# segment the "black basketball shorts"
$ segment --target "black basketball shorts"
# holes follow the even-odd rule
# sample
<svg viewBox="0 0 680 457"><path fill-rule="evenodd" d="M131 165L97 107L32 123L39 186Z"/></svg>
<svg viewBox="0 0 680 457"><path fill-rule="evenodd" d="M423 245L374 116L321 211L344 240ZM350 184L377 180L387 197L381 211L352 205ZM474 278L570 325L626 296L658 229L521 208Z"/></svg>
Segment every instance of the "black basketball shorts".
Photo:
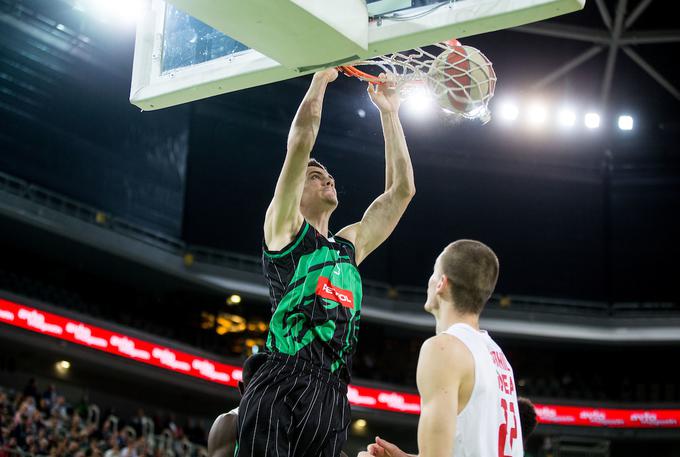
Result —
<svg viewBox="0 0 680 457"><path fill-rule="evenodd" d="M316 366L295 356L284 356L274 352L257 372L249 384L239 406L238 425L238 441L235 457L300 457L304 456L323 457L338 457L346 440L350 417L350 407L347 398L347 387L345 383L329 371Z"/></svg>

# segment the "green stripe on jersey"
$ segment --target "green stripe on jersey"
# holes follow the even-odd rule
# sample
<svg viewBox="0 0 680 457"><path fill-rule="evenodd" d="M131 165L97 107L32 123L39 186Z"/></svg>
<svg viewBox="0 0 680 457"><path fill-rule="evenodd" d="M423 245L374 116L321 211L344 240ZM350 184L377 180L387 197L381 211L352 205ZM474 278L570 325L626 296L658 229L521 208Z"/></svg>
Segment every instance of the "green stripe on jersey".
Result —
<svg viewBox="0 0 680 457"><path fill-rule="evenodd" d="M263 251L264 255L270 258L279 258L289 254L291 252L299 245L304 238L309 228L309 223L305 222L305 225L303 230L299 237L296 240L294 244L287 249L285 251L273 254L266 251L267 250Z"/></svg>
<svg viewBox="0 0 680 457"><path fill-rule="evenodd" d="M348 309L352 316L346 329L341 329L343 333L347 333L340 355L351 349L354 342L350 342L350 335L354 334L354 327L359 315L362 297L361 278L355 266L348 262L334 263L341 258L337 250L324 246L315 251L300 257L293 275L288 285L297 284L294 288L286 291L273 314L270 324L270 332L266 346L272 351L275 343L277 351L292 356L317 339L327 343L332 339L336 331L336 322L331 319L311 327L310 317L314 311L309 307L314 306L315 298L327 311L342 305L334 301L315 296L320 276L327 278L332 285L352 292L355 309ZM331 368L334 372L342 362L338 361ZM318 269L312 268L328 262L333 262Z"/></svg>

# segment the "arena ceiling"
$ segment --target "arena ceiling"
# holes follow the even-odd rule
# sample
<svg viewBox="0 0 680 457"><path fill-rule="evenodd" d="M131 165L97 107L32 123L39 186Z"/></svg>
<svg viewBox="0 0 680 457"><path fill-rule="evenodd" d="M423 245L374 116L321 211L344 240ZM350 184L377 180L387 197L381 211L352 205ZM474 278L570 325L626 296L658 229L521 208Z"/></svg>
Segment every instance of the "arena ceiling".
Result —
<svg viewBox="0 0 680 457"><path fill-rule="evenodd" d="M677 144L680 134L680 71L672 58L679 53L680 29L666 1L589 0L583 11L542 23L465 39L465 43L481 48L494 63L499 79L496 101L511 99L522 103L541 98L551 107L566 103L602 113L603 127L597 131L528 133L517 126L464 124L452 124L450 120L402 113L416 172L418 193L406 217L389 242L363 267L365 276L395 284L423 285L437 251L450 239L474 236L496 247L506 268L499 287L504 291L537 295L614 300L675 300L678 268L672 260L679 252L674 235L680 231L675 215L680 189ZM260 248L261 222L280 164L289 123L309 81L301 78L152 113L141 113L128 102L134 34L132 26L88 15L75 0L0 0L0 149L0 171L191 243L255 255ZM315 155L337 175L341 202L335 222L339 226L357 219L382 186L382 143L379 122L361 83L341 77L329 90ZM624 112L635 115L635 130L624 134L615 127L615 116Z"/></svg>

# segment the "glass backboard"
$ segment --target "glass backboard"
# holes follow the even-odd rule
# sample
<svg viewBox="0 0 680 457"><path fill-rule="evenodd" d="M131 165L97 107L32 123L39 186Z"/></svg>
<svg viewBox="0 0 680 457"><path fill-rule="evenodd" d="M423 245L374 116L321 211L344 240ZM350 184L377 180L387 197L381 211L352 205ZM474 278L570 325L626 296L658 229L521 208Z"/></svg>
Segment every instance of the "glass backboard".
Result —
<svg viewBox="0 0 680 457"><path fill-rule="evenodd" d="M296 3L290 7L298 9L302 3L309 2L305 15L296 14L286 19L286 10L273 11L268 18L267 8L239 12L240 0L225 0L221 2L174 0L146 0L145 15L138 25L130 102L145 110L154 110L220 94L295 77L321 69L446 40L454 37L459 38L527 24L581 9L586 0L354 0L342 5L344 9L327 11L329 3L312 0L278 0L277 4ZM243 14L234 18L240 24L252 17L253 33L243 27L234 32L241 40L232 38L228 30L219 30L213 26L225 28L224 21L212 20L226 15L224 7L233 15ZM223 3L223 9L210 11L210 3ZM257 7L257 2L266 0L251 0L245 3ZM257 50L242 42L257 43ZM211 25L192 15L192 10ZM305 43L306 52L301 52L301 42ZM310 29L308 37L301 31ZM260 52L265 47L268 55ZM357 22L357 16L365 19Z"/></svg>
<svg viewBox="0 0 680 457"><path fill-rule="evenodd" d="M232 56L250 49L249 47L231 38L225 34L211 27L170 4L166 5L161 64L161 73L166 74L172 71L196 65L220 58Z"/></svg>

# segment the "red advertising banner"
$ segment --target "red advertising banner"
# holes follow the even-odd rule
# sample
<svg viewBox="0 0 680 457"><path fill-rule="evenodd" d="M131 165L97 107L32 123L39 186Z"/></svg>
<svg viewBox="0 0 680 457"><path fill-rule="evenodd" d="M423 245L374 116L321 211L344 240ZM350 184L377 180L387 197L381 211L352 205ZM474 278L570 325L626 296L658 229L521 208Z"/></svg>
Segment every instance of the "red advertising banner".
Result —
<svg viewBox="0 0 680 457"><path fill-rule="evenodd" d="M367 408L376 409L414 414L420 414L420 400L419 396L415 394L403 393L353 385L348 385L348 397L350 404Z"/></svg>
<svg viewBox="0 0 680 457"><path fill-rule="evenodd" d="M231 366L196 356L119 333L43 311L0 299L0 321L8 324L123 357L202 379L230 386L236 386L241 377L242 372L240 367Z"/></svg>
<svg viewBox="0 0 680 457"><path fill-rule="evenodd" d="M622 428L680 428L680 410L676 409L620 409L554 405L535 404L539 423L565 425Z"/></svg>
<svg viewBox="0 0 680 457"><path fill-rule="evenodd" d="M235 387L242 374L241 368L224 364L116 332L30 307L0 299L0 322L140 362L201 379ZM539 423L580 426L630 428L680 428L680 409L613 409L555 405L535 404ZM418 415L420 411L419 395L353 385L348 388L348 399L353 406Z"/></svg>

